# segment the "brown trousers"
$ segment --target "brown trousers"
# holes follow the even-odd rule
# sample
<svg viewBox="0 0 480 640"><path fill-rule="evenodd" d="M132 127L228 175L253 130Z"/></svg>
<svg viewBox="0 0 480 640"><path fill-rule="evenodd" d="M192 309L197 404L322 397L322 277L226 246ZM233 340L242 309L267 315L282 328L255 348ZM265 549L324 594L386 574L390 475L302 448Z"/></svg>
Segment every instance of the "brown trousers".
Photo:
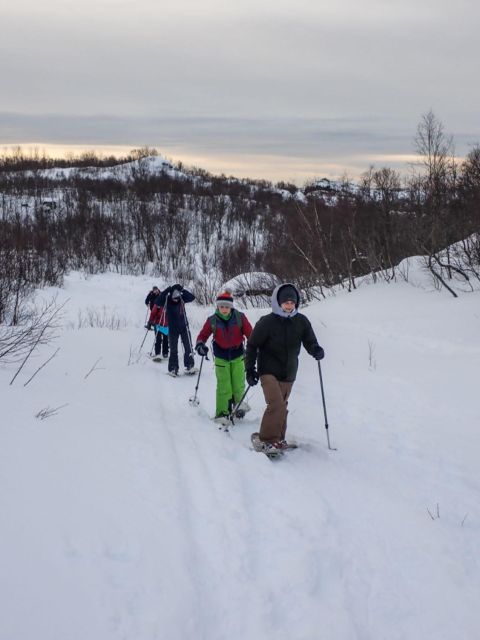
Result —
<svg viewBox="0 0 480 640"><path fill-rule="evenodd" d="M277 380L276 377L270 374L266 374L259 377L267 406L262 419L259 435L261 441L268 442L272 442L285 439L286 430L287 428L288 400L294 382L282 382Z"/></svg>

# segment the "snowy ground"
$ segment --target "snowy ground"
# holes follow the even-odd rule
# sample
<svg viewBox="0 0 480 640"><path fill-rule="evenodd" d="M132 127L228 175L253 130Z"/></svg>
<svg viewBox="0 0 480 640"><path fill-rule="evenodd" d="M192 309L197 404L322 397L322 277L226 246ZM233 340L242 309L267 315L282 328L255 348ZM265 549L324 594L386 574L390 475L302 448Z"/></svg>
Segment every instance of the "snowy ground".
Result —
<svg viewBox="0 0 480 640"><path fill-rule="evenodd" d="M304 351L290 405L289 436L306 445L273 462L249 449L249 437L262 416L263 398L258 386L251 394L252 413L228 435L218 431L209 419L214 410L214 372L209 364L200 382L200 408L189 406L196 379L167 377L165 363L155 364L145 356L133 363L129 353L141 344L145 316L144 297L152 283L144 278L108 275L87 279L72 273L58 297L70 299L64 329L56 344L44 348L9 387L16 366L0 367L0 636L1 640L406 640L476 640L480 635L480 506L479 451L480 291L458 297L403 283L365 286L352 293L343 293L306 309L327 355L322 364L334 453L327 450L317 365ZM121 330L76 327L95 308L102 317L104 304L107 316L120 318ZM208 310L188 305L194 337ZM23 383L59 345L60 353L24 388ZM61 407L57 414L44 420L34 417L41 409ZM248 312L254 321L263 311Z"/></svg>

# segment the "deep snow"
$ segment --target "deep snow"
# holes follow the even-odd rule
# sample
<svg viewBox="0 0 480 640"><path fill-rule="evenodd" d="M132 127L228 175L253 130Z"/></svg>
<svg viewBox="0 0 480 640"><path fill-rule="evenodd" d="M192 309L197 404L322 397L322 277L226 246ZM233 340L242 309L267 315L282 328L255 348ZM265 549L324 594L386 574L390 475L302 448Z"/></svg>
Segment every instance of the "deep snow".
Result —
<svg viewBox="0 0 480 640"><path fill-rule="evenodd" d="M306 445L273 462L249 449L249 434L257 428L264 404L259 386L250 394L251 413L227 435L217 430L210 418L214 410L214 371L208 362L199 386L200 408L189 406L196 379L166 377L166 364L149 362L150 334L140 360L130 357L145 336L143 300L152 283L150 279L109 274L88 278L72 273L58 299L70 298L63 332L55 345L43 348L9 387L16 366L0 367L1 424L0 433L0 639L5 640L225 640L379 640L476 640L480 633L480 509L479 452L480 291L458 297L429 289L427 282L366 285L351 293L343 292L305 309L327 354L322 364L333 452L327 450L316 362L304 352L290 404L289 436ZM102 316L105 305L106 315L121 318L122 329L76 328L94 307ZM187 306L194 337L210 310L192 304ZM58 345L61 352L24 388L23 384ZM41 409L65 406L44 421L34 417ZM265 310L247 311L253 321Z"/></svg>

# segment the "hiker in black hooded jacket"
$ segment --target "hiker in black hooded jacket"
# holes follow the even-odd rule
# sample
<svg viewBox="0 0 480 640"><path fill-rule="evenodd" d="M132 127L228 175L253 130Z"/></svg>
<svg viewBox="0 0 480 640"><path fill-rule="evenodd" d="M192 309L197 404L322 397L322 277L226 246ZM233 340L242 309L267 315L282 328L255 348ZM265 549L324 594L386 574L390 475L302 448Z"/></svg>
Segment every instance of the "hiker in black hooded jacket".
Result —
<svg viewBox="0 0 480 640"><path fill-rule="evenodd" d="M298 369L298 358L302 344L309 354L319 361L324 357L323 348L319 345L311 324L306 316L298 312L301 296L294 285L287 283L277 287L272 296L272 313L262 317L256 324L247 344L245 363L246 378L249 385L256 385L260 378L267 406L262 421L259 435L262 442L281 448L285 443L285 435L287 426L288 400Z"/></svg>

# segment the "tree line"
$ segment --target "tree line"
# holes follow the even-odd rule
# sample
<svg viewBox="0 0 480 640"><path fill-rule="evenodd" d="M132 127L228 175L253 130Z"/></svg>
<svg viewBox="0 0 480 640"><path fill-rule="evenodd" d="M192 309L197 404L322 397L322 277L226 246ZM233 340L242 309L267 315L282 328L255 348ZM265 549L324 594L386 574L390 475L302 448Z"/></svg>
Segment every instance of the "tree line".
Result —
<svg viewBox="0 0 480 640"><path fill-rule="evenodd" d="M397 264L408 255L424 255L433 278L454 293L448 282L459 277L467 283L480 278L480 146L475 146L461 163L453 155L453 142L431 111L419 123L415 142L419 160L407 179L389 167L370 168L356 185L345 181L330 188L313 181L302 190L291 184L236 179L178 165L171 171L151 173L147 160L156 150L135 150L128 161L133 163L127 179L113 176L97 178L77 172L65 176L42 170L62 166L57 159L47 166L43 160L16 154L16 159L0 160L0 322L17 322L23 301L35 287L61 284L63 276L72 269L95 273L111 269L124 273L154 273L169 279L186 282L198 292L200 300L209 302L223 282L240 273L254 271L271 272L283 280L296 282L308 295L319 294L337 284L354 289L356 277L367 274L392 280L398 276ZM90 157L90 166L113 166L113 158L96 165Z"/></svg>

